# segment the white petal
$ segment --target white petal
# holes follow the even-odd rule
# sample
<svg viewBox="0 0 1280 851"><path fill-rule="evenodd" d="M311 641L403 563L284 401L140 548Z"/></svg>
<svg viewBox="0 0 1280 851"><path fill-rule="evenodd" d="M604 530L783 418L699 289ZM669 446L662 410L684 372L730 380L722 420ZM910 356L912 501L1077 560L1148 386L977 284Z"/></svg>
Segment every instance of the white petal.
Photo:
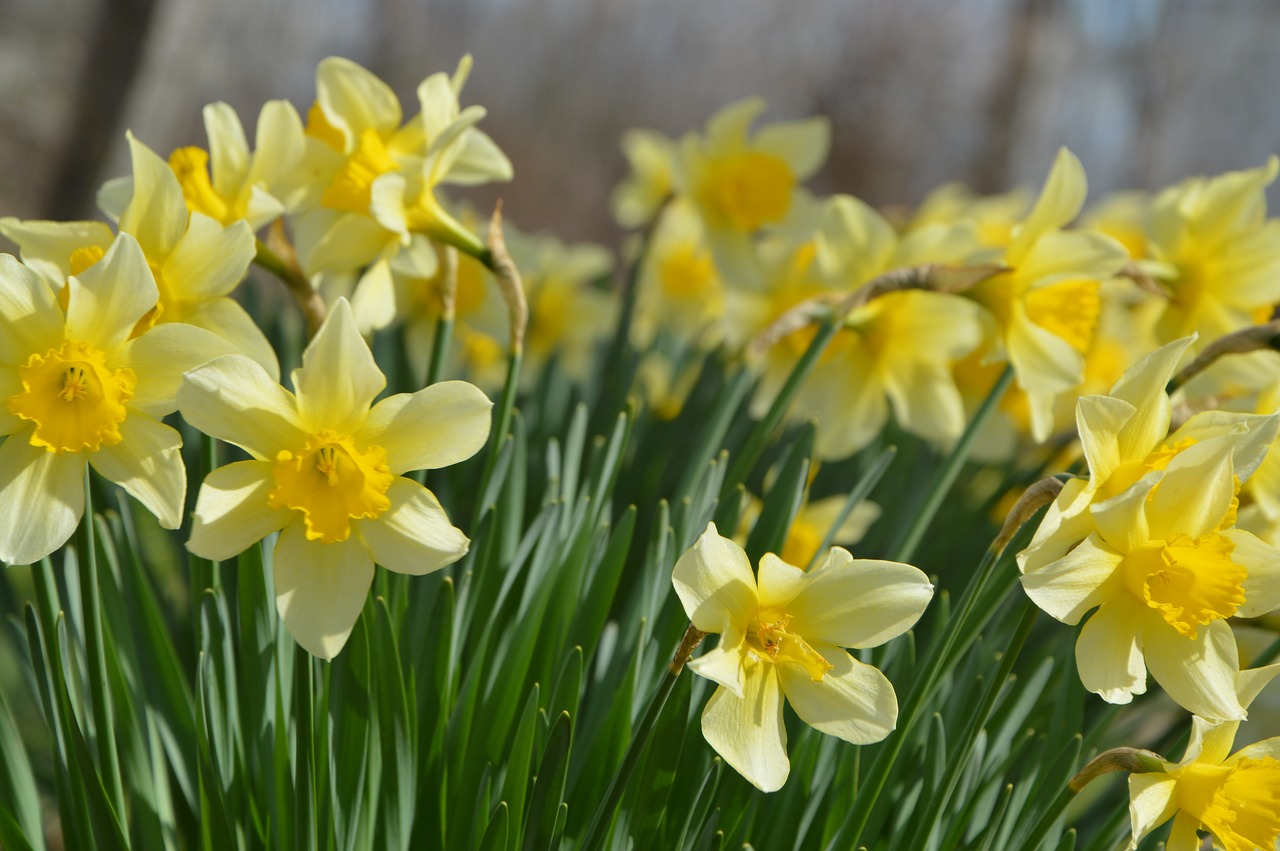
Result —
<svg viewBox="0 0 1280 851"><path fill-rule="evenodd" d="M25 430L7 438L0 447L0 560L10 564L31 564L50 554L64 544L74 532L84 512L84 480L85 458L78 454L56 454L30 444Z"/></svg>
<svg viewBox="0 0 1280 851"><path fill-rule="evenodd" d="M305 539L305 523L300 518L282 529L274 550L273 559L277 609L289 632L300 645L313 655L326 660L334 658L345 644L364 605L373 579L374 567L373 559L358 536L352 535L344 542L326 544Z"/></svg>
<svg viewBox="0 0 1280 851"><path fill-rule="evenodd" d="M673 570L673 584L686 613L695 627L704 632L718 632L723 628L726 615L741 623L754 614L757 607L757 593L755 579L745 552L736 543L719 535L714 523L709 523L707 528L690 549L679 558Z"/></svg>
<svg viewBox="0 0 1280 851"><path fill-rule="evenodd" d="M304 352L301 367L293 372L293 382L297 395L299 413L304 423L314 430L329 428L343 434L351 434L365 420L375 396L385 387L385 379L357 328L348 301L339 299Z"/></svg>
<svg viewBox="0 0 1280 851"><path fill-rule="evenodd" d="M216 561L231 559L271 533L283 528L296 514L291 508L271 509L267 496L275 486L271 461L238 461L216 469L207 476L201 486L193 513L191 533L186 545L192 553Z"/></svg>
<svg viewBox="0 0 1280 851"><path fill-rule="evenodd" d="M258 459L273 459L280 449L297 450L305 444L308 436L300 424L294 396L278 384L255 362L241 355L228 355L214 360L186 374L176 397L184 419L199 430L211 436L239 446Z"/></svg>
<svg viewBox="0 0 1280 851"><path fill-rule="evenodd" d="M386 450L391 472L398 474L411 470L440 468L458 463L471 457L485 445L490 433L492 401L474 385L461 381L446 381L432 385L412 394L399 394L379 401L355 435L357 442L377 444Z"/></svg>
<svg viewBox="0 0 1280 851"><path fill-rule="evenodd" d="M716 690L703 711L701 725L705 739L723 759L753 785L765 792L776 791L784 785L789 774L789 762L786 751L787 737L782 715L783 699L779 681L772 664L748 658L744 666L743 697L737 697L728 689L722 686Z"/></svg>
<svg viewBox="0 0 1280 851"><path fill-rule="evenodd" d="M180 453L182 441L178 431L135 409L118 425L123 441L113 446L105 446L89 456L90 463L101 475L117 484L146 507L166 529L176 529L181 525L186 491L186 473Z"/></svg>
<svg viewBox="0 0 1280 851"><path fill-rule="evenodd" d="M1148 667L1152 676L1173 700L1189 712L1209 720L1241 720L1247 715L1236 694L1236 680L1239 669L1238 651L1230 625L1220 620L1200 626L1194 639L1183 636L1153 612L1146 615L1143 627L1143 643Z"/></svg>
<svg viewBox="0 0 1280 851"><path fill-rule="evenodd" d="M1057 561L1023 575L1021 581L1026 593L1037 606L1053 617L1074 626L1088 610L1105 602L1115 591L1111 582L1123 557L1107 546L1095 534L1091 536Z"/></svg>
<svg viewBox="0 0 1280 851"><path fill-rule="evenodd" d="M1125 704L1131 702L1133 695L1146 693L1146 671L1140 638L1141 622L1137 604L1131 604L1121 601L1113 601L1100 607L1088 620L1080 633L1075 649L1076 662L1082 683L1087 690L1098 694L1108 703Z"/></svg>
<svg viewBox="0 0 1280 851"><path fill-rule="evenodd" d="M354 522L376 562L393 571L414 575L426 574L456 561L466 554L470 542L466 535L453 525L433 493L418 483L402 477L396 477L386 494L391 503L387 511L378 517Z"/></svg>
<svg viewBox="0 0 1280 851"><path fill-rule="evenodd" d="M1130 813L1133 838L1134 843L1140 842L1154 829L1172 817L1177 808L1176 789L1176 780L1167 773L1131 773L1128 780L1130 799Z"/></svg>
<svg viewBox="0 0 1280 851"><path fill-rule="evenodd" d="M0 253L0 329L0 362L16 365L24 364L32 353L43 354L60 343L64 333L64 318L53 291L34 273L10 255Z"/></svg>
<svg viewBox="0 0 1280 851"><path fill-rule="evenodd" d="M848 652L836 647L814 644L815 649L833 666L817 683L800 666L783 664L776 665L785 696L801 719L814 728L852 743L861 745L882 741L896 726L898 706L893 686L880 670L855 660Z"/></svg>
<svg viewBox="0 0 1280 851"><path fill-rule="evenodd" d="M875 647L907 631L916 623L932 598L933 587L924 573L911 565L879 560L855 560L843 549L833 548L825 562L805 576L805 586L784 608L792 617L791 629L808 641L858 648Z"/></svg>
<svg viewBox="0 0 1280 851"><path fill-rule="evenodd" d="M159 294L147 260L137 242L128 233L121 233L102 259L79 275L68 280L70 290L66 321L67 338L87 341L110 354L130 337L139 319L156 305Z"/></svg>

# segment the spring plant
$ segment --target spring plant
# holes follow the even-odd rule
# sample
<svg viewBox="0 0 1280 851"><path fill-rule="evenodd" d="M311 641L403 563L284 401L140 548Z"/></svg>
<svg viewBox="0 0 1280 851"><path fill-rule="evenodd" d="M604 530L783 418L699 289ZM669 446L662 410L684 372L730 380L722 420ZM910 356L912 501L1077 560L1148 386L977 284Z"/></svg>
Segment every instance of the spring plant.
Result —
<svg viewBox="0 0 1280 851"><path fill-rule="evenodd" d="M0 611L0 848L51 849L810 849L1199 849L1205 835L1227 851L1275 851L1280 828L1280 570L1280 366L1280 221L1267 216L1264 194L1280 165L1193 179L1157 193L1088 200L1084 166L1063 148L1037 189L981 198L953 184L890 216L849 195L815 196L805 184L826 162L831 131L825 118L768 123L756 98L731 104L679 140L637 129L622 139L630 171L607 202L630 236L622 253L526 230L454 197L468 187L513 179L512 165L463 97L471 59L422 81L410 106L367 69L335 57L319 64L313 104L266 103L251 148L240 118L224 103L204 107L208 144L161 155L130 134L131 172L100 189L104 222L0 221L21 257L0 256Z"/></svg>

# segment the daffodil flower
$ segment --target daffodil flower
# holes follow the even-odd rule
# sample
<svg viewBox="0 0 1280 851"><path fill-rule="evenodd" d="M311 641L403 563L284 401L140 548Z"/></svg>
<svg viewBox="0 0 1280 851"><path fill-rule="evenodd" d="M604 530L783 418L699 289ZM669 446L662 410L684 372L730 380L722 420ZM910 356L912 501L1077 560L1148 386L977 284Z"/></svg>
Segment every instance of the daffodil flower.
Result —
<svg viewBox="0 0 1280 851"><path fill-rule="evenodd" d="M1014 230L1011 241L1003 250L977 255L975 259L1001 262L1010 269L977 285L967 294L989 310L999 347L1014 369L1019 387L1028 394L1033 439L1043 442L1053 427L1053 399L1079 385L1084 376L1084 355L1091 344L1100 312L1099 282L1117 273L1128 259L1125 248L1113 239L1100 233L1061 230L1080 212L1088 187L1081 162L1066 149L1061 149L1032 211Z"/></svg>
<svg viewBox="0 0 1280 851"><path fill-rule="evenodd" d="M710 524L692 548L679 558L672 577L675 589L695 629L720 635L718 646L688 664L692 671L719 684L702 714L702 729L707 742L736 770L762 791L777 791L790 774L782 705L788 701L801 719L818 730L858 745L880 741L895 728L898 708L893 686L880 671L853 658L843 647L873 648L905 632L919 619L934 590L923 573L910 565L882 561L856 560L845 550L833 547L817 569L807 572L768 553L762 558L756 578L744 551Z"/></svg>
<svg viewBox="0 0 1280 851"><path fill-rule="evenodd" d="M1161 771L1133 772L1129 777L1132 849L1156 828L1173 818L1172 830L1165 847L1168 851L1197 851L1203 846L1197 830L1206 830L1214 836L1214 847L1230 851L1272 850L1280 837L1280 738L1270 738L1231 754L1238 723L1215 724L1196 716L1186 753L1179 763L1163 762ZM1247 706L1258 691L1280 671L1280 665L1241 673L1237 694L1240 704Z"/></svg>
<svg viewBox="0 0 1280 851"><path fill-rule="evenodd" d="M276 601L281 618L297 642L315 656L331 659L342 649L363 606L377 563L393 571L419 576L461 559L470 545L466 535L453 526L434 494L402 473L453 465L475 454L488 439L491 402L475 386L456 381L438 383L413 394L399 394L371 404L386 384L355 324L347 301L340 299L304 353L302 366L293 373L294 394L279 385L251 360L237 355L220 358L188 373L178 396L183 416L203 432L243 448L253 459L220 467L206 478L198 496L188 550L212 560L229 559L269 534L279 531L273 558Z"/></svg>
<svg viewBox="0 0 1280 851"><path fill-rule="evenodd" d="M168 529L181 524L186 483L178 432L159 421L177 408L175 397L183 371L228 351L227 345L211 334L188 325L166 325L135 335L136 325L156 304L157 290L140 247L131 236L122 233L94 266L67 280L65 314L54 291L34 273L7 255L0 255L0 389L6 404L0 412L0 433L8 435L0 447L0 559L11 564L32 563L56 550L72 535L84 511L84 477L87 464L134 496Z"/></svg>
<svg viewBox="0 0 1280 851"><path fill-rule="evenodd" d="M1086 622L1076 644L1076 659L1083 686L1112 703L1126 703L1145 690L1148 670L1175 702L1196 714L1215 721L1241 719L1245 715L1232 687L1240 667L1237 646L1227 618L1258 616L1280 606L1280 552L1235 525L1237 482L1228 435L1207 439L1177 453L1159 476L1146 477L1119 495L1092 507L1091 515L1096 531L1059 559L1021 576L1023 587L1034 602L1053 617L1074 625L1091 609L1098 609Z"/></svg>
<svg viewBox="0 0 1280 851"><path fill-rule="evenodd" d="M726 106L708 120L703 136L692 132L682 140L676 161L675 178L679 194L691 200L705 223L709 244L723 275L738 282L754 280L757 272L751 237L762 229L780 227L804 204L799 184L813 175L825 161L830 145L830 122L820 117L765 126L751 134L750 127L766 106L762 100L750 97Z"/></svg>
<svg viewBox="0 0 1280 851"><path fill-rule="evenodd" d="M651 221L674 191L676 146L673 140L651 130L634 129L624 132L621 139L621 146L630 166L630 174L615 187L610 197L610 206L615 218L623 227L632 228L643 226Z"/></svg>

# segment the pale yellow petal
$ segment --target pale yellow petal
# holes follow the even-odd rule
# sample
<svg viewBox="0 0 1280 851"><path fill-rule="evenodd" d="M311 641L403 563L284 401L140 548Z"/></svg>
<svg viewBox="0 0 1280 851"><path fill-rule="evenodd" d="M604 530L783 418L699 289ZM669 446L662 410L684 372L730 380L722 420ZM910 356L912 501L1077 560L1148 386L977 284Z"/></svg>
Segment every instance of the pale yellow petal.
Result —
<svg viewBox="0 0 1280 851"><path fill-rule="evenodd" d="M105 445L89 456L90 463L101 475L119 485L152 513L164 528L176 529L181 525L186 491L186 473L180 453L182 438L176 430L139 411L131 411L118 428L123 440L116 445Z"/></svg>
<svg viewBox="0 0 1280 851"><path fill-rule="evenodd" d="M743 624L757 609L756 583L746 554L735 542L719 535L714 523L709 523L707 528L690 549L679 558L673 570L673 585L686 613L695 627L704 632L719 632L723 629L726 615Z"/></svg>
<svg viewBox="0 0 1280 851"><path fill-rule="evenodd" d="M358 280L350 299L354 319L361 334L367 335L390 326L396 318L397 312L394 281L389 261L379 260L368 267Z"/></svg>
<svg viewBox="0 0 1280 851"><path fill-rule="evenodd" d="M1148 497L1146 511L1152 539L1171 540L1180 534L1196 538L1216 530L1230 507L1235 493L1235 483L1229 446L1224 446L1220 437L1193 445L1179 453L1167 466L1163 475Z"/></svg>
<svg viewBox="0 0 1280 851"><path fill-rule="evenodd" d="M739 697L723 686L717 688L703 711L701 725L705 739L724 760L755 787L766 792L776 791L785 784L790 768L786 750L787 735L783 719L783 699L779 681L772 664L748 658L743 672L743 696Z"/></svg>
<svg viewBox="0 0 1280 851"><path fill-rule="evenodd" d="M299 519L286 526L281 532L273 552L274 580L277 610L287 629L297 642L312 655L327 660L334 658L344 646L365 603L374 573L374 561L358 536L352 535L345 542L325 543L306 540L303 522Z"/></svg>
<svg viewBox="0 0 1280 851"><path fill-rule="evenodd" d="M1021 572L1030 573L1060 558L1078 543L1088 537L1094 530L1094 524L1088 509L1093 493L1088 488L1088 479L1076 478L1067 481L1058 497L1048 509L1028 547L1016 556Z"/></svg>
<svg viewBox="0 0 1280 851"><path fill-rule="evenodd" d="M70 258L74 251L95 246L105 251L116 237L108 224L96 221L82 221L66 222L18 219L4 216L0 221L0 233L19 246L23 262L44 279L47 284L56 290L62 286L70 272Z"/></svg>
<svg viewBox="0 0 1280 851"><path fill-rule="evenodd" d="M180 300L205 300L229 295L243 281L256 254L255 238L247 223L241 220L227 226L199 212L193 212L190 217L190 226L163 263L161 271L171 292Z"/></svg>
<svg viewBox="0 0 1280 851"><path fill-rule="evenodd" d="M707 147L712 149L741 147L751 125L765 109L765 102L759 97L749 97L734 102L721 109L707 121L705 134Z"/></svg>
<svg viewBox="0 0 1280 851"><path fill-rule="evenodd" d="M84 512L84 483L85 459L83 455L70 453L58 454L30 444L26 430L8 437L0 446L0 560L8 564L31 564L50 554L65 543L75 531Z"/></svg>
<svg viewBox="0 0 1280 851"><path fill-rule="evenodd" d="M23 391L23 385L16 365L0 363L0 399L6 399ZM11 413L6 405L0 408L0 435L6 435L23 427L28 422Z"/></svg>
<svg viewBox="0 0 1280 851"><path fill-rule="evenodd" d="M1032 210L1018 228L1013 241L1008 250L1008 255L1015 265L1019 263L1027 250L1044 234L1068 224L1079 213L1087 194L1087 182L1083 167L1078 159L1065 148L1060 148L1049 174Z"/></svg>
<svg viewBox="0 0 1280 851"><path fill-rule="evenodd" d="M1168 432L1171 407L1165 388L1194 338L1188 337L1174 341L1146 355L1128 368L1112 388L1109 395L1132 404L1136 413L1121 431L1119 439L1120 456L1124 460L1141 460L1163 442Z"/></svg>
<svg viewBox="0 0 1280 851"><path fill-rule="evenodd" d="M490 430L492 401L474 385L461 381L438 382L413 394L401 394L379 401L355 435L358 441L380 445L386 450L391 472L399 474L409 470L438 468L456 464L473 456L486 444Z"/></svg>
<svg viewBox="0 0 1280 851"><path fill-rule="evenodd" d="M1091 478L1097 488L1107 481L1122 461L1119 443L1119 436L1126 423L1136 414L1135 408L1127 402L1108 396L1087 396L1078 400L1076 411L1077 429Z"/></svg>
<svg viewBox="0 0 1280 851"><path fill-rule="evenodd" d="M32 271L7 254L0 254L0 327L4 328L0 336L0 362L14 365L25 364L32 353L43 354L60 343L64 332L64 318L53 290Z"/></svg>
<svg viewBox="0 0 1280 851"><path fill-rule="evenodd" d="M826 117L818 116L798 121L777 123L761 127L754 137L752 147L765 153L771 154L783 160L799 181L806 180L819 170L827 158L831 141L831 122Z"/></svg>
<svg viewBox="0 0 1280 851"><path fill-rule="evenodd" d="M1280 550L1265 543L1249 532L1242 529L1232 528L1223 533L1232 543L1234 548L1230 555L1231 561L1244 567L1249 572L1243 584L1246 599L1236 612L1236 616L1246 618L1258 617L1280 608Z"/></svg>
<svg viewBox="0 0 1280 851"><path fill-rule="evenodd" d="M281 449L295 450L306 443L307 433L301 425L294 396L269 377L258 364L241 355L229 355L214 360L188 373L177 395L178 405L188 423L208 435L241 447L259 460L273 460Z"/></svg>
<svg viewBox="0 0 1280 851"><path fill-rule="evenodd" d="M1134 847L1153 830L1171 818L1177 809L1176 780L1167 773L1130 773L1128 780L1130 799L1130 814Z"/></svg>
<svg viewBox="0 0 1280 851"><path fill-rule="evenodd" d="M239 352L238 348L225 340L203 329L183 323L160 324L122 346L112 367L128 367L135 372L136 384L128 406L158 418L171 413L178 408L177 395L185 373L218 357Z"/></svg>
<svg viewBox="0 0 1280 851"><path fill-rule="evenodd" d="M225 199L235 198L248 175L250 158L248 143L242 123L233 108L224 102L217 102L205 106L201 112L209 144L211 182L216 193Z"/></svg>
<svg viewBox="0 0 1280 851"><path fill-rule="evenodd" d="M177 244L187 227L188 213L187 204L177 177L166 161L130 133L127 137L131 152L133 183L133 194L119 221L119 230L135 237L153 263L163 261Z"/></svg>
<svg viewBox="0 0 1280 851"><path fill-rule="evenodd" d="M1045 234L1036 241L1016 268L1017 273L1023 280L1034 281L1041 287L1054 282L1073 279L1105 279L1117 273L1128 259L1128 254L1119 242L1103 234L1085 231L1058 231Z"/></svg>
<svg viewBox="0 0 1280 851"><path fill-rule="evenodd" d="M1199 627L1195 638L1183 636L1153 611L1142 613L1142 641L1150 674L1174 701L1191 713L1209 720L1241 720L1247 715L1236 694L1236 680L1239 669L1238 651L1231 628L1225 621L1217 620Z"/></svg>
<svg viewBox="0 0 1280 851"><path fill-rule="evenodd" d="M354 432L365 420L373 400L385 386L385 378L356 327L349 303L344 299L339 299L304 352L301 367L292 373L299 413L303 421L312 430L327 428L346 434Z"/></svg>
<svg viewBox="0 0 1280 851"><path fill-rule="evenodd" d="M1223 411L1207 411L1196 414L1168 438L1166 443L1171 446L1187 439L1203 442L1212 438L1230 436L1233 473L1242 482L1247 481L1264 461L1280 427L1280 414L1262 415L1245 414Z"/></svg>
<svg viewBox="0 0 1280 851"><path fill-rule="evenodd" d="M383 227L374 219L364 215L320 208L308 211L294 220L298 254L305 273L310 276L326 272L347 272L356 270L372 262L384 251L399 241L399 236Z"/></svg>
<svg viewBox="0 0 1280 851"><path fill-rule="evenodd" d="M255 151L249 173L249 179L262 183L269 189L274 189L285 179L301 160L305 150L305 141L303 125L297 111L292 104L284 100L267 101L260 111L255 138Z"/></svg>
<svg viewBox="0 0 1280 851"><path fill-rule="evenodd" d="M744 698L744 680L743 669L749 652L744 643L745 634L739 624L734 623L732 618L726 616L724 625L715 647L689 662L687 666L694 673L711 680L730 691L734 696L740 698Z"/></svg>
<svg viewBox="0 0 1280 851"><path fill-rule="evenodd" d="M1201 851L1202 843L1197 830L1199 826L1199 819L1183 811L1178 811L1175 816L1170 834L1165 846L1165 851Z"/></svg>
<svg viewBox="0 0 1280 851"><path fill-rule="evenodd" d="M1080 678L1086 690L1099 694L1105 701L1115 704L1126 704L1131 702L1134 695L1145 693L1147 689L1143 647L1141 641L1141 613L1139 604L1117 599L1101 606L1086 622L1076 643L1075 655Z"/></svg>
<svg viewBox="0 0 1280 851"><path fill-rule="evenodd" d="M1101 539L1111 548L1122 553L1132 552L1145 544L1154 537L1148 527L1146 507L1148 496L1159 474L1150 473L1117 496L1091 505L1089 509L1091 519Z"/></svg>
<svg viewBox="0 0 1280 851"><path fill-rule="evenodd" d="M856 660L845 650L827 645L813 645L831 667L816 683L800 666L781 664L776 666L784 695L802 721L820 731L858 745L869 744L883 740L896 726L898 706L893 686L880 670Z"/></svg>
<svg viewBox="0 0 1280 851"><path fill-rule="evenodd" d="M1113 588L1113 580L1123 557L1107 546L1096 536L1092 535L1062 557L1043 567L1025 574L1020 579L1028 596L1037 606L1056 619L1074 626L1087 611L1106 602L1119 589Z"/></svg>
<svg viewBox="0 0 1280 851"><path fill-rule="evenodd" d="M345 132L349 148L364 130L373 129L383 138L390 136L401 123L402 116L400 104L392 89L375 75L356 63L341 57L328 57L320 62L316 74L317 99L329 123Z"/></svg>
<svg viewBox="0 0 1280 851"><path fill-rule="evenodd" d="M230 560L266 536L282 528L297 516L292 509L272 509L268 502L268 495L275 486L271 462L252 460L233 463L216 469L206 477L200 488L192 518L192 530L186 545L188 550L199 556L217 561Z"/></svg>
<svg viewBox="0 0 1280 851"><path fill-rule="evenodd" d="M127 233L121 233L102 259L79 275L68 280L70 290L66 320L66 338L86 341L110 355L130 337L139 319L156 305L159 295L154 279L139 244Z"/></svg>
<svg viewBox="0 0 1280 851"><path fill-rule="evenodd" d="M274 349L259 326L242 306L232 298L218 298L202 303L188 314L186 322L219 338L225 353L240 353L249 357L261 366L273 380L279 380L279 363ZM193 366L213 358L206 354L202 354L203 360L194 360Z"/></svg>
<svg viewBox="0 0 1280 851"><path fill-rule="evenodd" d="M396 477L386 493L391 506L376 518L356 521L355 525L376 562L389 570L412 575L421 575L432 572L456 561L467 553L470 541L462 531L453 525L433 493L418 483L402 477Z"/></svg>
<svg viewBox="0 0 1280 851"><path fill-rule="evenodd" d="M514 177L513 167L509 159L489 136L477 128L471 127L462 134L458 142L458 152L444 181L449 184L466 186L509 181Z"/></svg>
<svg viewBox="0 0 1280 851"><path fill-rule="evenodd" d="M1021 303L1016 303L1007 331L1006 345L1009 359L1015 370L1019 386L1028 392L1053 395L1073 389L1083 378L1084 361L1081 355L1068 342L1028 319Z"/></svg>

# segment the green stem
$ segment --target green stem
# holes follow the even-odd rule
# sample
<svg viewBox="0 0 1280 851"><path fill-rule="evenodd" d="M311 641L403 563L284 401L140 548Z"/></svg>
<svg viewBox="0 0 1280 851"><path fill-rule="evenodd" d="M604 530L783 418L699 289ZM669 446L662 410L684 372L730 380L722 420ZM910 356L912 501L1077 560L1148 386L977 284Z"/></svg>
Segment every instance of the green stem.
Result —
<svg viewBox="0 0 1280 851"><path fill-rule="evenodd" d="M722 503L746 477L755 464L778 425L820 356L842 325L835 317L823 322L814 338L792 371L764 417L755 424L731 465L721 488L720 498Z"/></svg>
<svg viewBox="0 0 1280 851"><path fill-rule="evenodd" d="M84 481L85 499L84 514L80 523L77 559L88 675L96 746L105 788L113 806L123 820L125 812L124 796L117 751L110 692L108 687L101 612L97 549L94 528L95 520L89 470L86 465Z"/></svg>
<svg viewBox="0 0 1280 851"><path fill-rule="evenodd" d="M310 851L317 848L318 830L316 820L318 788L316 776L314 730L314 698L312 658L300 645L295 648L294 672L295 758L296 773L294 783L294 838L296 851Z"/></svg>
<svg viewBox="0 0 1280 851"><path fill-rule="evenodd" d="M489 449L479 486L475 493L482 498L494 473L503 444L510 430L514 405L522 362L522 351L516 350L509 354L507 375L499 402L494 427L490 434ZM475 507L476 524L488 508L478 503Z"/></svg>
<svg viewBox="0 0 1280 851"><path fill-rule="evenodd" d="M624 755L623 760L609 786L604 799L593 816L580 848L591 851L602 846L614 813L643 754L661 713L676 683L685 663L705 634L690 625L683 636L670 664L664 669L662 677L654 691Z"/></svg>
<svg viewBox="0 0 1280 851"><path fill-rule="evenodd" d="M437 319L426 383L428 386L439 382L443 373L449 346L451 341L453 325L453 320L442 315Z"/></svg>
<svg viewBox="0 0 1280 851"><path fill-rule="evenodd" d="M968 458L974 440L993 412L1012 381L1014 374L1011 366L1006 368L978 410L944 464L937 472L929 487L926 498L899 546L893 560L903 562L911 559Z"/></svg>
<svg viewBox="0 0 1280 851"><path fill-rule="evenodd" d="M677 502L689 493L698 477L706 470L706 464L714 458L740 404L751 384L751 371L742 367L721 391L712 410L711 420L706 427L699 430L699 442L689 457L690 461L683 471L673 501Z"/></svg>

